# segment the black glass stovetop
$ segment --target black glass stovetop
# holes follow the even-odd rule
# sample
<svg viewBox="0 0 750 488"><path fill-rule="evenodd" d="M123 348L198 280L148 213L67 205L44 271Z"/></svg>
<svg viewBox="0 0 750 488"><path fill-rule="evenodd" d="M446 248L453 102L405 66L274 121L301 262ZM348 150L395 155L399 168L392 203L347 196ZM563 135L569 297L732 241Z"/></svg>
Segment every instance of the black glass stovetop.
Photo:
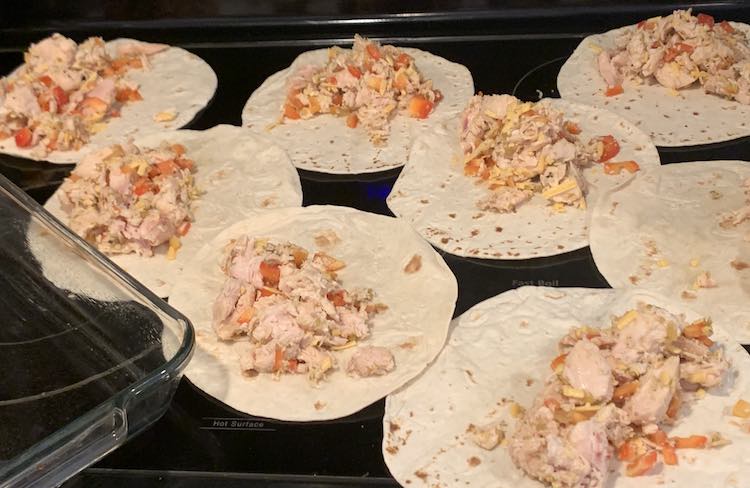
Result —
<svg viewBox="0 0 750 488"><path fill-rule="evenodd" d="M67 483L68 487L91 486L227 486L397 486L388 473L381 453L383 400L347 418L327 422L295 423L255 418L236 411L204 394L184 378L166 415L152 427ZM380 38L399 45L418 47L467 66L472 73L477 91L488 93L510 93L527 100L558 96L555 78L564 61L585 34L601 30L593 19L578 32L515 34L488 33L485 25L481 35L472 35L464 24L459 35L433 35L421 38L387 35ZM300 52L330 44L330 39L314 41L220 42L182 40L182 45L207 61L216 72L220 83L214 100L189 128L204 129L220 123L239 124L241 109L250 93L268 76L287 66ZM602 288L609 286L596 268L588 247L558 256L521 261L492 261L443 255L460 284L456 316L483 300L513 288L525 285ZM358 176L333 176L300 171L305 205L320 204L344 205L375 213L391 215L384 201L401 170L393 170L379 174ZM49 197L73 167L38 163L0 155L0 171L42 203ZM750 159L750 138L712 145L686 148L659 148L662 163L718 159ZM0 72L8 72L23 60L20 51L0 50ZM738 9L731 19L748 22L750 9Z"/></svg>

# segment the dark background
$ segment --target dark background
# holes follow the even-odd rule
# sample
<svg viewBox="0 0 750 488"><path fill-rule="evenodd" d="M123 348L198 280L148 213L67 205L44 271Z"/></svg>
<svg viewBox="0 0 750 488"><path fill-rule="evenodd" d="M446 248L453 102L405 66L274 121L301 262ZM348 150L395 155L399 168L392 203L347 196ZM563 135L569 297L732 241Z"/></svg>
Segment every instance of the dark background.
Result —
<svg viewBox="0 0 750 488"><path fill-rule="evenodd" d="M106 39L123 36L179 45L204 58L220 78L217 93L210 106L190 125L200 130L221 123L240 124L240 110L252 91L269 75L287 66L301 52L318 46L347 42L357 33L406 46L419 47L467 66L473 74L477 91L512 94L535 101L538 89L546 96L557 96L555 81L560 66L585 35L632 23L688 5L683 3L636 1L624 2L588 1L501 1L481 0L449 1L269 1L242 2L229 0L97 1L63 2L48 0L24 3L0 1L0 72L6 73L22 62L22 52L29 43L57 31L80 41L90 35L101 35ZM255 419L230 409L203 394L184 379L168 412L156 425L68 483L68 486L228 486L396 486L384 464L381 453L383 401L379 402L348 418L324 423L301 424ZM444 256L460 283L457 315L486 298L528 282L552 286L607 287L587 248L560 256L523 261L487 261ZM389 215L384 200L400 171L394 170L379 175L336 177L301 172L305 204L338 204ZM32 162L0 155L0 171L43 203L72 167ZM746 139L707 146L659 149L663 163L710 159L749 159L750 143ZM750 6L743 2L699 2L695 9L722 19L750 22ZM234 420L239 427L223 429Z"/></svg>

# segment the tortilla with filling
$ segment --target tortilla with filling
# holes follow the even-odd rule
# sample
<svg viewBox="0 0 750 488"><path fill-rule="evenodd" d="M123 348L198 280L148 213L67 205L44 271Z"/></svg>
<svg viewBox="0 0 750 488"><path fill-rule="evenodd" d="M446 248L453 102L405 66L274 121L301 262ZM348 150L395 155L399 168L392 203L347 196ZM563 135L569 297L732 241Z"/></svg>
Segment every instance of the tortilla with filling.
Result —
<svg viewBox="0 0 750 488"><path fill-rule="evenodd" d="M726 324L726 331L742 344L750 341L750 220L734 226L721 226L723 215L747 206L749 188L742 185L750 176L750 163L742 161L711 161L667 165L621 190L608 193L592 208L591 249L597 268L613 287L640 287L656 290ZM695 283L707 272L716 287L700 287L711 283Z"/></svg>
<svg viewBox="0 0 750 488"><path fill-rule="evenodd" d="M186 130L156 133L134 140L136 145L146 147L157 146L163 141L183 144L187 150L186 156L194 160L197 171L194 175L197 188L202 193L193 204L195 218L174 260L167 260L167 243L156 248L154 256L149 257L132 254L113 256L109 258L160 297L166 297L178 279L178 274L195 253L221 229L260 210L302 205L302 193L298 174L283 151L266 139L235 126L222 125L203 131ZM42 265L45 276L60 287L76 291L72 271L56 260L55 253L46 252L49 243L29 233L30 247ZM45 208L65 224L67 216L62 210L57 192L45 203Z"/></svg>
<svg viewBox="0 0 750 488"><path fill-rule="evenodd" d="M313 206L303 208L268 211L230 227L201 249L185 270L169 298L169 303L188 317L196 329L196 350L185 374L196 386L234 409L253 415L283 420L306 421L335 419L354 413L385 396L419 374L438 354L444 343L457 296L456 280L440 256L403 221L343 207L327 206ZM212 305L222 289L226 277L219 266L224 247L230 240L244 234L280 241L290 241L313 253L322 251L347 264L337 274L343 288L371 288L379 301L389 308L373 317L370 337L357 345L387 347L395 357L396 369L383 376L363 378L348 376L344 370L356 347L335 351L334 356L339 366L316 386L311 384L306 374L286 374L277 379L271 374L262 374L251 378L242 373L235 348L237 343L219 341L212 326ZM422 259L418 270L406 268L416 254Z"/></svg>
<svg viewBox="0 0 750 488"><path fill-rule="evenodd" d="M473 80L467 68L419 49L403 48L404 52L412 56L417 67L427 80L432 80L434 88L440 90L444 97L427 119L419 120L399 115L391 120L388 141L383 145L373 145L364 127L348 129L343 118L328 114L314 117L308 120L286 121L282 124L274 125L279 120L287 93L286 84L290 75L300 68L308 65L323 66L327 59L328 48L306 52L297 57L290 67L271 76L251 95L242 112L243 126L271 137L276 143L286 149L296 167L313 171L334 174L353 174L377 172L399 167L404 165L416 137L421 134L431 132L436 125L459 114L474 92Z"/></svg>
<svg viewBox="0 0 750 488"><path fill-rule="evenodd" d="M181 48L172 46L164 51L152 55L149 59L151 66L143 69L133 69L127 72L122 79L138 85L142 100L127 104L122 108L120 117L107 119L101 131L93 135L87 144L77 151L54 151L40 158L32 154L34 148L19 148L12 137L0 141L0 153L36 160L44 160L52 163L65 164L75 163L90 147L108 145L127 137L134 137L168 129L178 129L190 123L200 111L204 109L212 99L217 86L217 78L211 67L199 57ZM121 38L106 42L106 49L112 54L116 53L118 45L129 43L134 40Z"/></svg>
<svg viewBox="0 0 750 488"><path fill-rule="evenodd" d="M730 140L750 135L750 106L705 93L697 83L691 87L677 91L658 85L635 85L628 83L623 84L624 93L617 96L605 97L607 86L597 67L597 58L602 49L614 48L615 39L628 29L634 29L633 25L586 37L579 45L561 69L557 79L558 90L563 99L609 110L630 121L652 138L657 146L678 147L712 143ZM750 25L730 21L732 27L750 35Z"/></svg>
<svg viewBox="0 0 750 488"><path fill-rule="evenodd" d="M490 190L476 178L465 176L461 162L461 151L455 126L421 137L414 145L409 157L409 162L400 175L387 199L388 206L394 214L409 221L433 245L454 255L490 259L524 259L555 255L579 249L588 245L588 214L586 210L566 208L564 212L554 212L542 196L537 195L519 207L515 213L501 214L478 210L476 201L490 194ZM635 175L623 171L620 175L605 175L601 164L596 164L582 171L590 189L585 201L590 205L606 190L618 186L660 165L658 154L646 135L625 120L609 112L556 99L548 99L544 102L565 113L566 117L581 128L580 140L585 141L595 136L613 135L620 145L620 152L616 157L616 161L635 160L641 168Z"/></svg>
<svg viewBox="0 0 750 488"><path fill-rule="evenodd" d="M538 394L550 371L549 360L557 355L557 343L573 325L608 326L612 317L634 307L640 300L662 307L673 313L684 313L688 322L702 317L683 304L647 291L635 290L599 290L567 288L524 287L500 295L478 304L453 321L449 341L440 356L420 377L387 398L384 419L383 455L390 472L402 486L488 486L508 488L542 488L542 484L525 476L512 462L505 446L501 445L487 452L470 440L469 424L479 425L505 421L508 437L513 431L519 415L518 405L529 406ZM617 488L670 486L701 487L745 486L750 480L745 462L750 436L733 422L743 421L728 414L738 399L750 397L750 359L744 349L725 333L727 324L716 323L714 337L724 348L732 368L722 386L707 391L705 397L690 404L690 411L668 434L681 436L718 431L732 442L720 448L680 451L681 463L650 476L630 478L621 473L610 485Z"/></svg>

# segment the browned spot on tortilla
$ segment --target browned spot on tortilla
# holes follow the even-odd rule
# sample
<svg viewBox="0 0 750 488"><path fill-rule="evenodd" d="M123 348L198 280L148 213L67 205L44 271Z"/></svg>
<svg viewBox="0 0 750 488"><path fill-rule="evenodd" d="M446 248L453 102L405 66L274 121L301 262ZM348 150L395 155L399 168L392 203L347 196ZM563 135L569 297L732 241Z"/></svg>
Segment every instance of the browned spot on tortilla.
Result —
<svg viewBox="0 0 750 488"><path fill-rule="evenodd" d="M746 269L750 266L750 264L746 263L747 262L737 260L733 260L730 264L735 269L739 271Z"/></svg>
<svg viewBox="0 0 750 488"><path fill-rule="evenodd" d="M472 433L476 431L476 426L472 423L470 423L467 427L465 431L467 433Z"/></svg>
<svg viewBox="0 0 750 488"><path fill-rule="evenodd" d="M415 254L406 265L404 268L404 272L407 274L412 274L418 272L421 268L422 264L422 260L421 255Z"/></svg>
<svg viewBox="0 0 750 488"><path fill-rule="evenodd" d="M484 216L485 214L482 212L480 212L472 216L472 219L476 220Z"/></svg>
<svg viewBox="0 0 750 488"><path fill-rule="evenodd" d="M687 291L683 291L681 294L681 298L687 300L691 300L696 298L696 296L694 293Z"/></svg>
<svg viewBox="0 0 750 488"><path fill-rule="evenodd" d="M414 414L413 411L410 411L409 413L409 417L412 418L413 418Z"/></svg>
<svg viewBox="0 0 750 488"><path fill-rule="evenodd" d="M396 455L398 453L399 449L399 447L397 446L387 446L386 449L387 452L392 455Z"/></svg>
<svg viewBox="0 0 750 488"><path fill-rule="evenodd" d="M319 233L314 236L314 241L317 246L322 248L327 247L333 246L339 243L340 239L336 233L332 230L327 230Z"/></svg>
<svg viewBox="0 0 750 488"><path fill-rule="evenodd" d="M375 304L368 304L365 308L366 312L368 313L379 314L389 309L388 305L381 303L377 303Z"/></svg>
<svg viewBox="0 0 750 488"><path fill-rule="evenodd" d="M721 198L722 196L723 195L719 192L715 190L711 190L710 193L710 195L713 200L717 200Z"/></svg>
<svg viewBox="0 0 750 488"><path fill-rule="evenodd" d="M530 378L526 380L526 385L530 387L531 386L533 385L535 380Z"/></svg>
<svg viewBox="0 0 750 488"><path fill-rule="evenodd" d="M389 422L389 429L392 433L397 431L401 429L400 425L394 422Z"/></svg>
<svg viewBox="0 0 750 488"><path fill-rule="evenodd" d="M276 198L276 197L271 196L273 197L268 197L263 200L260 205L262 208L266 208L270 206L275 202Z"/></svg>
<svg viewBox="0 0 750 488"><path fill-rule="evenodd" d="M557 249L564 249L564 246L560 244L558 244L557 247Z"/></svg>
<svg viewBox="0 0 750 488"><path fill-rule="evenodd" d="M421 198L420 203L425 204L429 203L429 200L427 199L422 199Z"/></svg>
<svg viewBox="0 0 750 488"><path fill-rule="evenodd" d="M414 475L423 480L424 482L428 478L429 474L421 470L418 470L414 472Z"/></svg>
<svg viewBox="0 0 750 488"><path fill-rule="evenodd" d="M456 214L454 213L450 213L447 215L451 218L456 218Z"/></svg>
<svg viewBox="0 0 750 488"><path fill-rule="evenodd" d="M629 276L629 280L632 284L637 285L640 280L637 276L633 275L631 275Z"/></svg>
<svg viewBox="0 0 750 488"><path fill-rule="evenodd" d="M319 411L325 408L326 404L325 402L317 401L314 404L314 408Z"/></svg>
<svg viewBox="0 0 750 488"><path fill-rule="evenodd" d="M468 369L466 369L465 372L469 378L471 382L475 384L477 383L475 379L472 371Z"/></svg>
<svg viewBox="0 0 750 488"><path fill-rule="evenodd" d="M478 235L480 231L477 229L473 229L471 232L471 236L474 237Z"/></svg>
<svg viewBox="0 0 750 488"><path fill-rule="evenodd" d="M467 461L468 465L471 467L475 467L481 464L481 460L477 457L475 456L473 456L467 459Z"/></svg>
<svg viewBox="0 0 750 488"><path fill-rule="evenodd" d="M446 237L442 237L444 238L441 238L441 243L446 244L449 242L450 238Z"/></svg>
<svg viewBox="0 0 750 488"><path fill-rule="evenodd" d="M413 341L409 341L399 344L399 346L401 349L405 349L410 350L416 347L416 343L412 340Z"/></svg>
<svg viewBox="0 0 750 488"><path fill-rule="evenodd" d="M499 233L503 231L503 228L499 226L496 226L495 229L495 231Z"/></svg>

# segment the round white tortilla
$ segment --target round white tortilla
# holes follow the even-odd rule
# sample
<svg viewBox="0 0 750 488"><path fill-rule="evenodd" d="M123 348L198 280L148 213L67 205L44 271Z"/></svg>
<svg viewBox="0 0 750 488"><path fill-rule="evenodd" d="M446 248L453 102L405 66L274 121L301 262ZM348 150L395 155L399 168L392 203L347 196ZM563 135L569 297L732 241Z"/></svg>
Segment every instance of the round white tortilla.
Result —
<svg viewBox="0 0 750 488"><path fill-rule="evenodd" d="M187 235L181 239L182 247L178 250L176 259L171 261L166 258L167 244L160 246L151 258L134 254L114 255L109 258L160 297L167 297L182 268L206 242L214 238L221 229L254 213L259 209L301 206L302 192L297 172L282 149L274 145L267 139L236 126L220 125L205 131L181 130L148 135L134 141L139 147L156 147L163 141L183 144L187 150L186 155L196 162L195 184L203 193L194 203L194 220ZM80 290L80 285L56 254L46 244L47 240L36 240L29 234L30 246L42 265L45 276L58 286L75 291ZM58 190L45 204L45 208L64 223L68 223L68 217L59 204Z"/></svg>
<svg viewBox="0 0 750 488"><path fill-rule="evenodd" d="M188 317L196 329L195 356L184 373L196 386L235 409L253 415L291 421L329 420L352 414L385 396L416 376L436 357L445 342L457 295L456 280L442 258L405 223L396 219L336 206L312 206L299 209L285 209L266 212L228 228L202 249L185 270L169 299L169 303ZM367 287L374 290L377 302L386 304L389 309L373 318L372 335L360 344L388 347L394 355L396 366L392 372L380 377L364 378L350 377L343 370L355 349L334 352L339 367L317 386L310 384L306 375L284 375L277 379L265 373L251 379L242 373L233 343L220 341L212 329L212 306L226 279L219 267L223 249L229 240L243 234L289 241L315 252L321 249L347 264L338 274L345 288ZM315 244L315 236L325 231L333 231L341 239L338 244L321 248ZM414 255L421 256L422 269L412 274L405 273L404 268Z"/></svg>
<svg viewBox="0 0 750 488"><path fill-rule="evenodd" d="M414 140L419 134L428 133L438 124L459 114L474 93L473 78L466 67L418 49L402 48L405 52L412 56L417 67L426 78L433 81L433 87L440 90L445 97L426 120L420 120L400 115L391 120L389 138L385 145L376 146L371 143L366 130L361 127L350 129L346 126L344 118L328 114L306 120L288 121L269 130L269 126L279 121L286 94L287 78L299 68L309 65L322 65L326 64L328 48L306 52L297 57L290 67L271 76L251 95L242 112L243 125L269 136L279 145L286 148L295 166L302 169L333 174L356 174L377 172L403 166L406 162Z"/></svg>
<svg viewBox="0 0 750 488"><path fill-rule="evenodd" d="M640 300L660 306L674 313L685 313L689 320L700 317L683 305L649 292L636 290L601 290L566 288L524 287L499 295L477 305L453 321L449 340L440 356L421 376L387 398L384 419L383 455L391 473L402 486L420 487L487 486L513 488L535 488L543 485L527 477L513 463L505 447L501 445L489 452L478 447L468 438L466 430L470 423L480 426L499 421L507 422L506 437L512 435L517 420L510 414L512 401L529 407L550 373L548 362L557 355L557 343L573 325L609 326L611 316L634 307ZM719 449L679 451L680 466L667 466L658 473L636 478L619 475L606 486L621 488L672 486L703 488L748 485L750 474L747 467L750 436L733 424L727 411L740 398L750 398L750 359L747 353L721 329L718 323L714 338L724 345L726 355L732 363L732 370L722 386L709 391L704 399L690 405L690 411L669 432L680 436L718 431L733 442Z"/></svg>
<svg viewBox="0 0 750 488"><path fill-rule="evenodd" d="M560 70L557 81L560 96L565 99L609 110L629 120L649 135L657 146L689 146L731 140L750 135L750 105L745 105L714 95L706 94L699 85L675 92L658 84L638 85L627 82L623 83L624 93L618 96L605 97L606 83L599 73L597 63L599 49L613 49L616 38L635 26L627 26L599 34L588 36L582 41ZM732 26L750 36L750 25L732 22Z"/></svg>
<svg viewBox="0 0 750 488"><path fill-rule="evenodd" d="M34 148L18 148L13 138L0 140L0 153L59 164L75 163L93 146L107 145L127 137L132 137L168 129L177 129L186 125L202 110L206 107L213 97L217 86L217 77L211 67L199 57L183 49L176 47L170 47L149 57L150 68L129 70L124 76L124 80L137 84L143 100L129 103L123 106L120 117L107 119L105 128L92 136L87 144L77 151L54 151L42 157L33 155ZM114 55L119 44L134 41L130 39L117 39L106 43L107 51ZM160 122L154 120L154 116L163 112L174 113L176 117L171 121Z"/></svg>
<svg viewBox="0 0 750 488"><path fill-rule="evenodd" d="M409 220L419 233L437 247L455 255L491 259L523 259L556 255L588 246L588 211L568 207L563 213L555 213L540 194L518 207L515 213L497 213L478 210L476 201L490 194L490 190L478 178L465 176L463 172L461 151L455 126L422 138L415 143L408 163L401 173L386 202L395 215ZM597 164L582 171L589 184L587 202L589 206L604 192L660 165L658 153L645 134L623 119L609 112L556 99L545 99L544 103L564 112L567 118L577 123L581 129L580 139L584 142L594 136L612 134L619 142L622 151L613 159L618 161L636 160L642 169L634 175L624 171L619 175L605 175L602 166Z"/></svg>
<svg viewBox="0 0 750 488"><path fill-rule="evenodd" d="M591 250L598 269L613 287L641 287L659 291L725 323L726 330L740 343L750 343L750 268L737 269L732 263L741 268L743 263L750 266L750 243L743 238L750 233L750 221L725 230L719 224L722 215L742 207L745 199L741 185L750 175L750 162L734 161L710 161L666 165L625 189L607 194L592 210ZM707 270L718 284L716 288L691 289L696 277ZM652 241L657 253L649 257L647 244ZM696 298L682 297L683 291L692 292Z"/></svg>

